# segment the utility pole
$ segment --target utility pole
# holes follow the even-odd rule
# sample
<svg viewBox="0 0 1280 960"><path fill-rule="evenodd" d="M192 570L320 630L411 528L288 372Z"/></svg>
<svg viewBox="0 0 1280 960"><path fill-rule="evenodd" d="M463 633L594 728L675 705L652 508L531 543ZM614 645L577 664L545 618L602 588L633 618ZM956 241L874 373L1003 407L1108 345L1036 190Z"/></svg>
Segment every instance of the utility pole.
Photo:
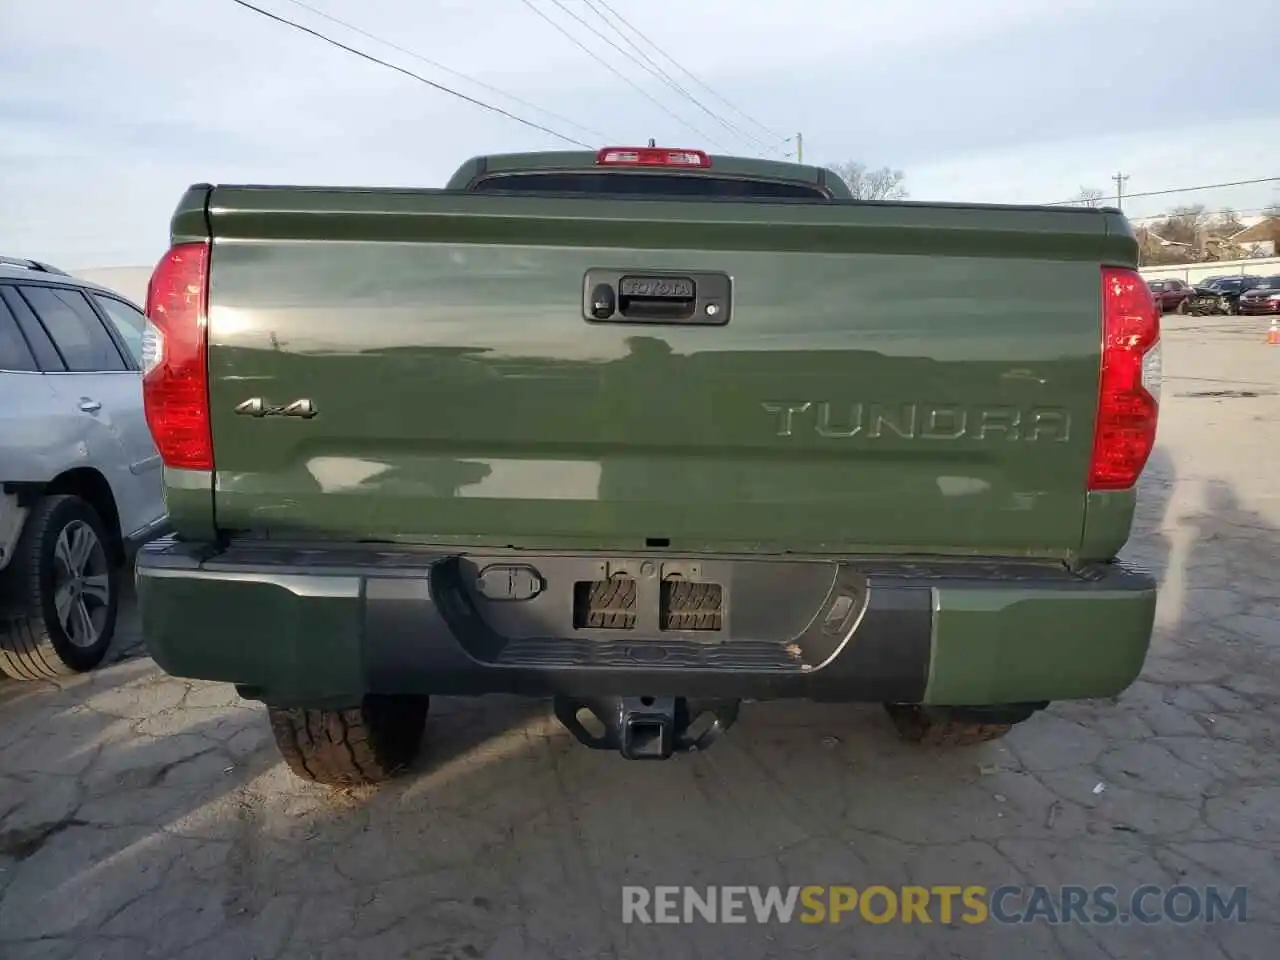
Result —
<svg viewBox="0 0 1280 960"><path fill-rule="evenodd" d="M1129 179L1128 175L1119 172L1111 178L1116 184L1117 207L1122 210L1123 192L1124 183Z"/></svg>
<svg viewBox="0 0 1280 960"><path fill-rule="evenodd" d="M785 139L783 143L790 143L794 142L796 145L795 157L797 163L803 163L803 137L802 133L797 132L794 137ZM783 157L791 156L791 153L784 153Z"/></svg>

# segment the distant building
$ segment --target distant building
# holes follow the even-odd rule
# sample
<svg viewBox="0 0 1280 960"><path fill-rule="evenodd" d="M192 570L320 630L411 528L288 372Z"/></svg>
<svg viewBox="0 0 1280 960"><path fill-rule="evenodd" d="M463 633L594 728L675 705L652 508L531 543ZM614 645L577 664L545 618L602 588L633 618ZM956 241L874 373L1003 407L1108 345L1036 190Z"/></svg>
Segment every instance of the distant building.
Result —
<svg viewBox="0 0 1280 960"><path fill-rule="evenodd" d="M1259 217L1244 230L1230 237L1232 244L1245 249L1253 256L1271 257L1277 255L1277 241L1280 236L1280 216Z"/></svg>

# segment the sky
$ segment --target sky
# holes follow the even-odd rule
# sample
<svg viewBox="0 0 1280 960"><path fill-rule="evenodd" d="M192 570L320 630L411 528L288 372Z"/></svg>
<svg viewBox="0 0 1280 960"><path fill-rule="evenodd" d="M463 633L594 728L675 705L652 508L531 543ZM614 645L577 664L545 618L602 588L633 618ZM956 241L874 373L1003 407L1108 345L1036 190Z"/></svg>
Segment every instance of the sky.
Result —
<svg viewBox="0 0 1280 960"><path fill-rule="evenodd" d="M1273 53L1280 44L1280 19L1269 0L1109 0L898 0L870 3L861 0L602 0L652 40L626 35L702 106L644 70L645 61L607 25L601 0L307 0L307 5L395 45L399 50L325 19L292 0L252 0L256 5L591 146L657 143L727 153L780 156L802 132L805 163L853 161L902 169L911 200L1035 203L1064 202L1087 185L1114 193L1113 173L1127 173L1126 194L1280 176L1280 99L1275 94ZM166 247L169 218L185 187L200 182L439 187L468 156L566 147L565 141L454 97L224 0L0 0L0 253L47 260L68 269L154 263ZM1123 207L1133 217L1151 217L1181 202L1253 213L1280 200L1280 179L1269 183L1129 199ZM582 42L585 52L539 15L538 10ZM621 49L591 34L588 23Z"/></svg>

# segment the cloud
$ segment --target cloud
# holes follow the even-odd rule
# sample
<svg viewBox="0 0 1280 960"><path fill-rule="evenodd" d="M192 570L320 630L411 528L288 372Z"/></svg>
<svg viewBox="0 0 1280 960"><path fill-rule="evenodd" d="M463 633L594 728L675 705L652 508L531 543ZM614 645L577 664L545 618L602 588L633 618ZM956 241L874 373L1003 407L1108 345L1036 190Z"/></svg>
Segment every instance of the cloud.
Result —
<svg viewBox="0 0 1280 960"><path fill-rule="evenodd" d="M1170 46L1170 35L1192 39L1207 20L1204 6L1191 0L1119 0L1101 7L1085 0L901 0L894 4L816 0L801 5L747 0L610 0L610 5L727 99L784 137L803 130L808 161L856 160L905 168L913 198L1036 201L1067 198L1084 184L1107 188L1117 168L1130 174L1130 192L1262 175L1280 143L1280 108L1243 52L1280 42L1280 20L1263 16L1256 2L1230 0L1213 9L1212 22L1250 21L1248 36L1224 53L1232 66L1205 70L1202 46ZM42 4L0 4L0 249L79 267L152 262L163 248L172 207L188 184L203 181L438 187L464 159L477 154L563 147L563 143L352 56L223 0L47 0ZM604 134L609 141L701 146L687 126L646 100L517 1L308 0L315 7ZM255 0L259 5L572 136L580 131L329 23L288 0ZM691 124L738 153L753 149L544 0L531 1ZM1273 196L1266 188L1200 195L1210 205L1262 206ZM727 120L770 137L677 73L688 90ZM584 0L561 0L588 23L607 29Z"/></svg>

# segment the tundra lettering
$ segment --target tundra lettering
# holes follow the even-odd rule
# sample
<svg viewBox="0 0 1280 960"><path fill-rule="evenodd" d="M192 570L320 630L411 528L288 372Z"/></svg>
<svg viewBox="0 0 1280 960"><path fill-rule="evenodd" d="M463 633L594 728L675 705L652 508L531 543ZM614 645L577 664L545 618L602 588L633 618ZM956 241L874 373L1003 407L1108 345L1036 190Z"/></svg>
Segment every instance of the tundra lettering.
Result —
<svg viewBox="0 0 1280 960"><path fill-rule="evenodd" d="M1069 411L1058 408L1030 408L1025 410L1009 407L968 408L949 404L926 404L834 403L826 401L778 402L762 402L763 409L774 416L775 436L790 437L806 427L797 425L797 415L813 410L812 433L825 438L856 438L878 439L891 436L903 439L949 440L1048 440L1065 443L1071 439Z"/></svg>

